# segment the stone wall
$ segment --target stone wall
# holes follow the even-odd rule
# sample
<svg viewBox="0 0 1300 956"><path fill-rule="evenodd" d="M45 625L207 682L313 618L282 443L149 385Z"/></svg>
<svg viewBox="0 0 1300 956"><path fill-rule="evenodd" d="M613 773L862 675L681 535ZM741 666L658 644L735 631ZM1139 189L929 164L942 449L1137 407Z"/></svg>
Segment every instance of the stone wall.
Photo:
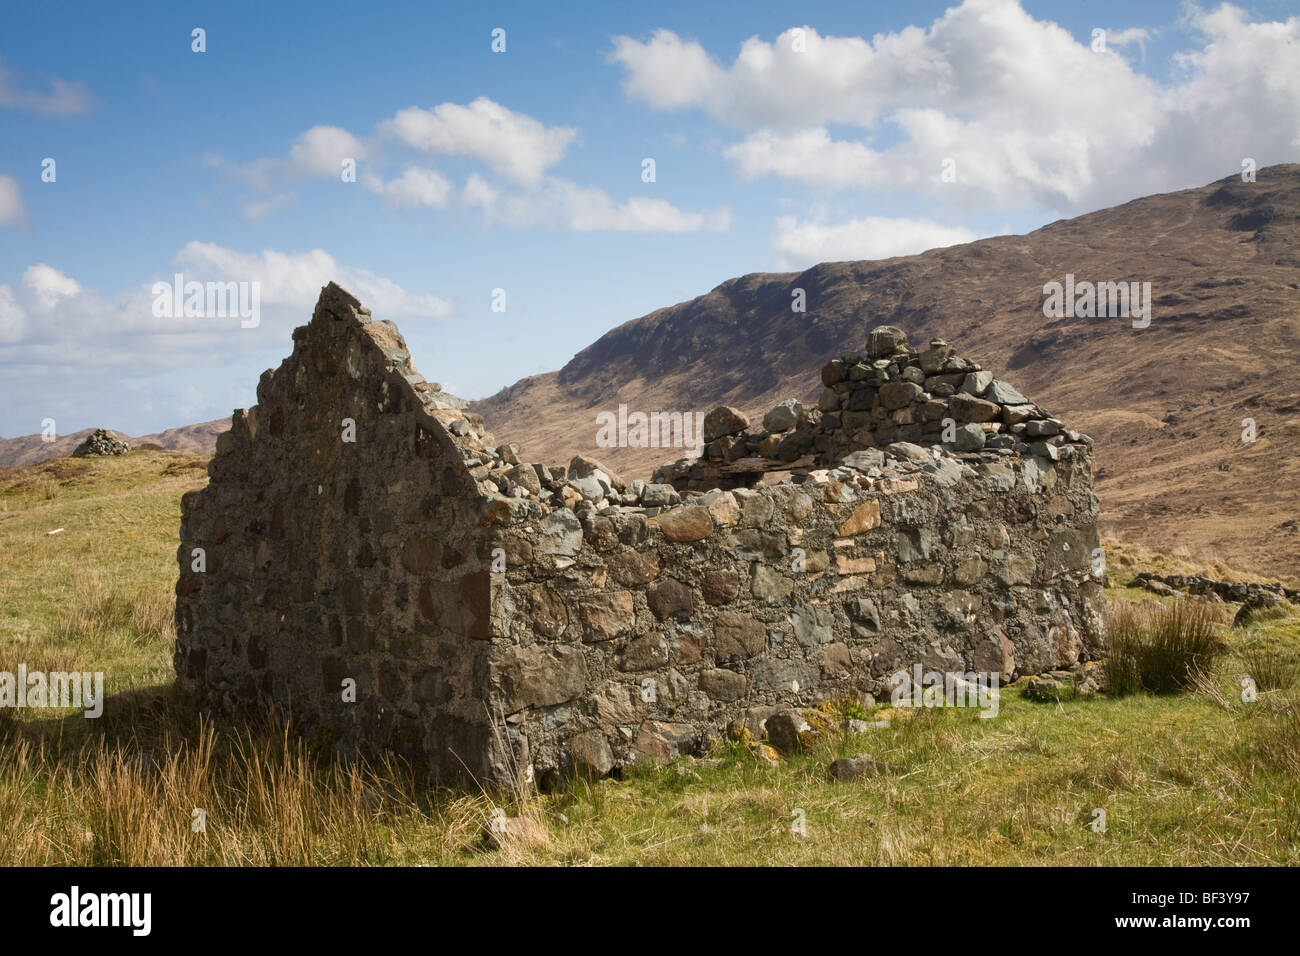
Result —
<svg viewBox="0 0 1300 956"><path fill-rule="evenodd" d="M210 706L237 710L269 697L346 753L391 748L427 764L441 780L467 773L498 784L521 774L544 785L575 771L599 775L638 760L662 761L704 748L732 727L758 733L776 708L886 693L892 673L917 663L939 672L1035 673L1098 655L1104 643L1089 442L959 359L942 342L916 354L895 329L873 331L865 353L832 361L820 409L777 406L756 434L734 410L717 409L706 418L706 458L666 465L653 482L625 481L594 460L577 457L565 468L526 463L415 373L400 336L333 284L324 290L311 324L295 332L295 354L260 383L257 408L238 414L210 467L210 486L185 497L177 604L177 670L182 683ZM978 426L963 443L942 447L943 426ZM344 418L355 421L356 442L341 440ZM207 570L193 571L194 548L205 548ZM347 679L356 680L355 703L340 692ZM949 413L934 420L927 408L938 400Z"/></svg>

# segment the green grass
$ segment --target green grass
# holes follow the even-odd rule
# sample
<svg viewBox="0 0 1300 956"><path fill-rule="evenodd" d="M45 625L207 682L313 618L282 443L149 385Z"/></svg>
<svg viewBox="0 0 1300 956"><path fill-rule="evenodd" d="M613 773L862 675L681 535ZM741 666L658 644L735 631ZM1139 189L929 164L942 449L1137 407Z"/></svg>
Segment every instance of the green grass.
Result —
<svg viewBox="0 0 1300 956"><path fill-rule="evenodd" d="M104 670L113 700L97 722L66 714L0 711L0 864L514 864L939 864L1156 865L1300 863L1300 713L1293 676L1300 659L1300 620L1292 611L1244 630L1228 629L1231 607L1220 608L1213 636L1227 646L1182 693L1027 700L1019 686L1003 690L999 717L980 720L969 710L922 710L860 737L825 740L816 751L769 768L740 744L668 767L630 770L621 781L575 782L563 793L512 798L505 807L540 824L542 839L492 852L481 847L480 829L494 810L493 798L474 791L431 791L398 762L372 767L335 763L268 719L213 724L199 717L173 689L171 612L181 493L204 482L201 459L139 450L119 460L60 460L32 468L0 470L0 668ZM830 759L863 752L904 771L849 784L826 779ZM1156 602L1141 592L1113 587L1108 598L1121 606ZM206 810L206 833L191 830L193 809ZM1243 675L1258 687L1254 701L1242 700ZM1106 811L1106 832L1091 829L1095 808ZM797 810L806 822L806 838L791 832Z"/></svg>

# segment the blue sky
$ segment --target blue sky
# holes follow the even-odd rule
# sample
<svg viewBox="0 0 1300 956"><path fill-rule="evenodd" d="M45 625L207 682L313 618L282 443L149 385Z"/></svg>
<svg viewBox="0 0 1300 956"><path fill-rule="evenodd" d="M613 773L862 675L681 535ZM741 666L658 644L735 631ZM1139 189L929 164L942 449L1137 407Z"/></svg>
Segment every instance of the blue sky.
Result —
<svg viewBox="0 0 1300 956"><path fill-rule="evenodd" d="M135 435L217 417L251 402L258 374L290 352L289 330L308 319L320 284L333 277L403 329L423 374L475 399L529 374L555 369L608 329L748 272L797 270L826 259L883 258L1039 225L1150 193L1194 186L1237 171L1244 156L1262 165L1296 160L1300 149L1300 25L1296 4L1058 3L993 0L909 4L858 3L604 4L581 10L542 4L194 4L6 3L0 25L0 435L30 434L53 417L61 434L100 424ZM192 280L259 282L262 312L256 329L224 317L160 318L151 313L151 284L180 272ZM338 169L356 159L357 182L343 182ZM505 53L491 51L493 29L505 29ZM506 311L491 311L493 289L505 289ZM205 30L206 52L192 51L193 28ZM643 159L655 160L655 182L642 181ZM55 160L55 181L42 181L44 159ZM1096 28L1107 30L1105 49L1093 50Z"/></svg>

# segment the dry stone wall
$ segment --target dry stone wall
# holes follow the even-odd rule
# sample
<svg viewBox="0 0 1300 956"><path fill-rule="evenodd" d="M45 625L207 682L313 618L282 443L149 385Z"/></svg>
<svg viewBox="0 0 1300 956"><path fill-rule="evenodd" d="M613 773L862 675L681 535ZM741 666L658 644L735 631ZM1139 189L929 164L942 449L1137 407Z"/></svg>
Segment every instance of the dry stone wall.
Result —
<svg viewBox="0 0 1300 956"><path fill-rule="evenodd" d="M469 773L481 782L552 781L700 751L730 730L762 734L764 720L780 708L888 694L898 671L917 665L938 672L1035 673L1097 656L1105 644L1090 444L1011 391L999 391L946 351L932 374L962 377L931 382L898 330L874 331L864 353L836 359L818 410L782 402L754 435L736 411L722 408L706 417L706 457L664 466L652 482L626 481L598 462L578 456L564 468L525 462L415 372L400 335L331 284L281 369L263 375L256 408L238 414L210 467L210 485L185 497L177 604L177 669L181 682L210 706L234 710L272 699L344 752L400 751L446 779ZM903 408L927 422L927 405L977 409L984 442L965 450L915 444L932 436L893 416L892 383L914 383ZM344 418L355 423L355 443L342 440ZM1048 421L1039 437L1015 426ZM195 548L204 550L207 567L195 571Z"/></svg>

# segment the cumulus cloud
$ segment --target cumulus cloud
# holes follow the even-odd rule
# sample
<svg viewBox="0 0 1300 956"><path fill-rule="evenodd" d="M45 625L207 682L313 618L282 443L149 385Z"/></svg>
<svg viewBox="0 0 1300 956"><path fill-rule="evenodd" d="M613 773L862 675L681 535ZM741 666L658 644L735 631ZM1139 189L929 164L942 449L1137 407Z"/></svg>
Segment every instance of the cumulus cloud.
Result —
<svg viewBox="0 0 1300 956"><path fill-rule="evenodd" d="M685 211L660 198L632 197L620 203L599 188L582 186L560 178L547 178L536 189L505 193L496 189L480 178L471 177L462 196L466 204L481 207L491 221L521 227L540 225L558 226L573 231L665 232L678 233L729 230L731 223L731 213L725 206L703 211Z"/></svg>
<svg viewBox="0 0 1300 956"><path fill-rule="evenodd" d="M324 250L316 249L301 253L286 253L267 249L259 253L244 253L211 243L191 241L175 257L174 264L184 269L187 280L208 281L258 281L263 305L284 305L300 310L314 303L322 286L332 280L349 290L381 317L423 316L428 317L446 316L453 311L452 301L436 296L409 292L391 280L367 270L343 266Z"/></svg>
<svg viewBox="0 0 1300 956"><path fill-rule="evenodd" d="M931 221L899 218L868 217L835 224L807 221L801 222L793 216L778 217L774 244L782 270L797 271L823 261L872 260L914 254L928 250L972 241L981 237L969 229L939 224Z"/></svg>
<svg viewBox="0 0 1300 956"><path fill-rule="evenodd" d="M424 206L438 208L446 206L453 187L449 180L434 170L408 165L400 176L387 182L377 175L367 174L362 181L367 189L383 196L393 206L411 208Z"/></svg>
<svg viewBox="0 0 1300 956"><path fill-rule="evenodd" d="M266 346L268 341L280 342L314 305L322 286L334 279L359 297L380 317L442 317L454 312L450 299L408 290L391 279L367 270L343 265L322 249L291 253L269 250L247 253L195 240L178 251L169 270L117 293L107 294L85 287L74 278L43 262L28 267L16 285L0 284L0 366L55 366L67 368L127 365L133 367L201 366L228 359L233 352ZM176 272L187 282L258 282L261 321L255 330L241 328L239 317L162 317L153 315L154 280L171 286Z"/></svg>
<svg viewBox="0 0 1300 956"><path fill-rule="evenodd" d="M16 179L10 176L0 175L0 227L25 228L28 221L26 208L23 202L19 185Z"/></svg>
<svg viewBox="0 0 1300 956"><path fill-rule="evenodd" d="M1190 6L1184 26L1199 40L1197 48L1176 57L1177 75L1163 83L1136 71L1120 51L1144 44L1150 33L1139 26L1108 31L1106 51L1091 50L1091 36L1079 40L1055 23L1035 19L1014 0L966 0L931 23L870 38L822 36L812 27L791 28L769 43L756 37L746 40L729 66L718 62L698 43L662 29L645 42L618 36L610 59L622 67L626 94L658 110L700 109L743 134L725 153L743 177L775 176L824 188L910 189L968 205L1002 206L1032 203L1064 213L1079 212L1149 193L1195 185L1238 169L1244 154L1263 164L1289 160L1300 143L1300 71L1288 68L1300 46L1300 17L1272 23L1250 23L1241 9L1225 3L1210 13ZM835 139L832 126L856 127L860 136ZM955 184L942 177L945 167L955 171Z"/></svg>
<svg viewBox="0 0 1300 956"><path fill-rule="evenodd" d="M64 80L58 77L50 77L48 92L21 89L16 74L0 61L0 107L23 110L49 116L65 116L89 113L95 105L95 98L83 84Z"/></svg>
<svg viewBox="0 0 1300 956"><path fill-rule="evenodd" d="M365 143L343 128L326 125L316 125L298 135L291 144L287 155L263 157L247 163L232 162L217 154L209 154L204 157L205 164L219 169L233 178L257 189L270 189L278 183L330 179L341 181L344 160L355 160L358 164L369 154Z"/></svg>
<svg viewBox="0 0 1300 956"><path fill-rule="evenodd" d="M514 111L486 97L478 97L466 106L447 102L429 109L409 106L380 124L380 131L395 137L408 147L429 153L472 157L481 161L496 172L524 185L537 185L548 169L557 163L579 133L572 127L548 127L534 118Z"/></svg>
<svg viewBox="0 0 1300 956"><path fill-rule="evenodd" d="M348 131L339 127L319 125L309 129L296 138L291 147L289 157L292 168L305 178L315 179L340 177L345 160L363 160L368 152L365 145Z"/></svg>

